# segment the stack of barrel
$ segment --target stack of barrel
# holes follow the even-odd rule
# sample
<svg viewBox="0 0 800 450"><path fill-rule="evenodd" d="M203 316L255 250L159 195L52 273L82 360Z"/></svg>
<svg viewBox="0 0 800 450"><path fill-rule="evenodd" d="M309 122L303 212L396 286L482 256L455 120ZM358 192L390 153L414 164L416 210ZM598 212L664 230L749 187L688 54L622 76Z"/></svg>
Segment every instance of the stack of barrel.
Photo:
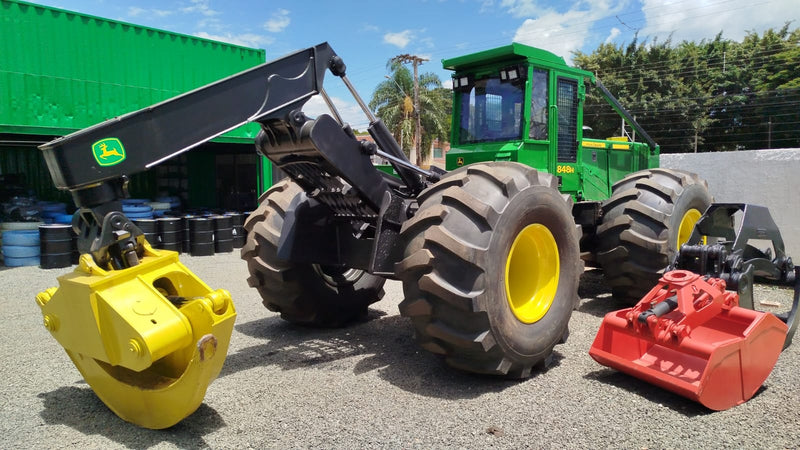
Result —
<svg viewBox="0 0 800 450"><path fill-rule="evenodd" d="M38 228L40 240L40 267L45 269L64 268L77 263L79 255L77 248L77 237L71 226L73 215L66 213L66 203L44 202L40 206L42 210L42 218L45 223Z"/></svg>
<svg viewBox="0 0 800 450"><path fill-rule="evenodd" d="M77 237L71 227L72 215L66 213L67 204L58 202L36 202L35 207L42 221L34 222L7 222L0 224L3 245L2 249L3 261L5 265L10 267L31 266L38 265L46 269L68 267L77 262L78 256L76 245Z"/></svg>
<svg viewBox="0 0 800 450"><path fill-rule="evenodd" d="M9 267L16 267L38 265L40 260L40 249L39 232L37 228L40 223L34 222L11 222L3 224L2 237L2 254L4 264ZM25 224L19 226L16 224Z"/></svg>
<svg viewBox="0 0 800 450"><path fill-rule="evenodd" d="M146 199L124 199L122 202L122 211L125 215L127 217L132 220L147 219L153 219L153 209L148 200Z"/></svg>
<svg viewBox="0 0 800 450"><path fill-rule="evenodd" d="M170 212L160 217L161 213L154 214L154 210L147 201L134 199L123 202L123 212L141 229L150 245L155 248L185 253L195 256L209 256L218 253L229 253L244 246L246 239L244 224L247 213L229 212L222 214L212 214L169 216ZM2 262L11 267L38 265L45 269L62 268L78 263L77 238L71 226L73 216L65 213L65 204L54 204L42 209L43 222L2 223L0 238Z"/></svg>
<svg viewBox="0 0 800 450"><path fill-rule="evenodd" d="M68 267L73 264L77 263L78 255L76 244L77 237L69 224L51 223L47 224L31 222L29 229L10 229L2 232L3 245L2 250L5 265L11 267L38 265L45 269Z"/></svg>
<svg viewBox="0 0 800 450"><path fill-rule="evenodd" d="M133 221L143 232L149 243L155 248L187 253L193 256L210 256L216 253L231 253L233 249L243 247L246 239L246 233L244 229L245 213L230 212L216 215L211 214L195 215L190 214L179 217L166 216L155 219L150 218L134 219Z"/></svg>

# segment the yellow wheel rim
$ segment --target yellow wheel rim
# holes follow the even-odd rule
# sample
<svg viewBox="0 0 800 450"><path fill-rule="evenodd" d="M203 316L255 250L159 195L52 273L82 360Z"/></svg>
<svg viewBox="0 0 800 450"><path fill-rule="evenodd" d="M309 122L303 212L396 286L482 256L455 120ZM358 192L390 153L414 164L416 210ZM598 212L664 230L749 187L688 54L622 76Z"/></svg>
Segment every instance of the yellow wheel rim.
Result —
<svg viewBox="0 0 800 450"><path fill-rule="evenodd" d="M690 238L695 225L703 214L698 210L693 208L687 211L684 215L679 226L677 241L677 249L679 250L681 246L687 242Z"/></svg>
<svg viewBox="0 0 800 450"><path fill-rule="evenodd" d="M560 265L558 248L552 233L542 224L532 224L523 229L516 237L510 249L505 268L505 281L506 295L511 309L517 319L524 323L529 324L537 322L547 313L553 302L558 286Z"/></svg>

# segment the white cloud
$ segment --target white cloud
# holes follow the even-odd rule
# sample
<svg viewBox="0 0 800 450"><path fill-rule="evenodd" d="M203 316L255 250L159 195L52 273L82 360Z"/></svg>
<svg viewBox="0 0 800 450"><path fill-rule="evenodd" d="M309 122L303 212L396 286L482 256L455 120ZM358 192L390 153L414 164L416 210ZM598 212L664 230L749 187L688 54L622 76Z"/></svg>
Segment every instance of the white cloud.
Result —
<svg viewBox="0 0 800 450"><path fill-rule="evenodd" d="M145 15L149 15L154 16L160 18L166 17L174 13L174 11L157 9L147 9L133 6L128 8L127 15L129 17L137 17Z"/></svg>
<svg viewBox="0 0 800 450"><path fill-rule="evenodd" d="M510 13L516 17L528 17L537 15L537 13L547 8L539 6L535 0L502 0L500 3L500 7L507 9Z"/></svg>
<svg viewBox="0 0 800 450"><path fill-rule="evenodd" d="M368 23L363 25L362 30L368 32L379 32L380 30L381 29L377 26Z"/></svg>
<svg viewBox="0 0 800 450"><path fill-rule="evenodd" d="M206 16L212 16L220 14L218 11L212 9L209 5L209 0L191 0L192 6L185 7L181 9L182 12L187 13L199 13Z"/></svg>
<svg viewBox="0 0 800 450"><path fill-rule="evenodd" d="M412 38L413 34L412 30L406 30L396 33L386 33L383 37L383 42L394 45L400 48L404 48L408 45Z"/></svg>
<svg viewBox="0 0 800 450"><path fill-rule="evenodd" d="M269 20L264 24L264 28L268 31L274 33L278 33L282 31L289 25L291 21L289 17L290 11L283 9L279 9L277 12L273 13Z"/></svg>
<svg viewBox="0 0 800 450"><path fill-rule="evenodd" d="M503 5L513 14L525 15L532 14L536 17L526 19L516 32L513 41L545 49L565 58L569 62L573 51L580 50L592 34L593 23L620 13L627 5L627 1L601 0L588 3L576 2L567 12L561 12L551 9L538 8L533 0L504 0Z"/></svg>
<svg viewBox="0 0 800 450"><path fill-rule="evenodd" d="M135 17L139 16L147 11L147 10L142 8L136 7L129 7L127 13L128 17Z"/></svg>
<svg viewBox="0 0 800 450"><path fill-rule="evenodd" d="M442 83L442 87L448 89L452 89L453 87L453 83L452 78L446 78Z"/></svg>
<svg viewBox="0 0 800 450"><path fill-rule="evenodd" d="M621 30L619 28L613 27L610 32L608 37L603 41L607 44L612 42L621 34Z"/></svg>
<svg viewBox="0 0 800 450"><path fill-rule="evenodd" d="M196 27L200 29L204 29L214 31L212 32L220 33L224 31L225 27L220 19L215 17L204 17L197 22Z"/></svg>
<svg viewBox="0 0 800 450"><path fill-rule="evenodd" d="M345 123L346 121L353 129L365 130L369 123L367 117L358 105L354 102L347 101L337 97L331 97L331 101L333 102ZM321 95L316 95L310 99L303 108L303 112L310 117L316 117L322 114L327 114L335 117L331 112Z"/></svg>
<svg viewBox="0 0 800 450"><path fill-rule="evenodd" d="M193 35L198 37L212 40L219 41L241 46L259 48L257 47L268 45L274 42L274 39L265 36L249 33L234 35L230 33L218 34L210 34L206 32L198 32Z"/></svg>
<svg viewBox="0 0 800 450"><path fill-rule="evenodd" d="M582 48L589 33L589 29L570 31L568 29L570 17L575 17L575 13L560 14L556 13L548 13L536 19L526 19L516 32L513 41L545 49L569 60L572 51Z"/></svg>
<svg viewBox="0 0 800 450"><path fill-rule="evenodd" d="M721 2L714 0L695 0L666 3L662 0L642 0L646 24L640 32L639 36L653 38L658 37L660 41L665 41L672 33L673 41L678 42L685 40L694 41L714 38L721 30L726 39L741 40L748 31L761 32L769 28L779 29L788 21L800 21L800 9L797 5L797 0L772 0L768 4L743 0L736 0Z"/></svg>

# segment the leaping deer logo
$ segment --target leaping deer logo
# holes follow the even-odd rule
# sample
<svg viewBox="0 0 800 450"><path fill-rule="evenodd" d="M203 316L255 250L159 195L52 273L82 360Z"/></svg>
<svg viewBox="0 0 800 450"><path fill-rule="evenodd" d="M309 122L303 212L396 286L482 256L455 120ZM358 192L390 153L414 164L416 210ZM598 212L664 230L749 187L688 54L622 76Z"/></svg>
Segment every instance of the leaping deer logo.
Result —
<svg viewBox="0 0 800 450"><path fill-rule="evenodd" d="M117 148L113 148L109 151L106 143L101 143L99 147L101 151L101 155L97 155L101 158L106 159L110 156L124 157L123 156L123 155L119 152Z"/></svg>
<svg viewBox="0 0 800 450"><path fill-rule="evenodd" d="M106 138L95 142L92 146L93 155L97 163L101 166L112 166L120 163L126 159L126 153L121 141L117 138Z"/></svg>

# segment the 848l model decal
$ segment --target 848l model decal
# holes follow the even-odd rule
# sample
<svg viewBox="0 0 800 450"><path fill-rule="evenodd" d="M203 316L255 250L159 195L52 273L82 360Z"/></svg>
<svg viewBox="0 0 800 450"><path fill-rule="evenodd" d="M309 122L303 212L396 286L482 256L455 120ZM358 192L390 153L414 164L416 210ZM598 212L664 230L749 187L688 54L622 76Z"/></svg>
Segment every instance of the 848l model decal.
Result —
<svg viewBox="0 0 800 450"><path fill-rule="evenodd" d="M572 174L577 172L573 166L560 165L558 166L557 167L557 173L560 174Z"/></svg>

